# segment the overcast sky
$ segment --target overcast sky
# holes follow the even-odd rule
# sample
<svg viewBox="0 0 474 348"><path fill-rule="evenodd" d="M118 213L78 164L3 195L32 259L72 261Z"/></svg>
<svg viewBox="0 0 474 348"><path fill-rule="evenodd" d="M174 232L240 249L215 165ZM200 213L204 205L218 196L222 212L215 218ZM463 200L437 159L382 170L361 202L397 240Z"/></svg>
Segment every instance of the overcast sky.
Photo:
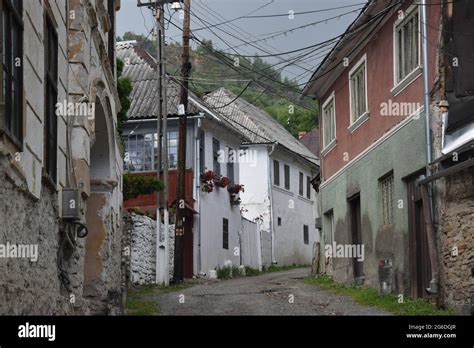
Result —
<svg viewBox="0 0 474 348"><path fill-rule="evenodd" d="M191 28L195 36L201 39L211 39L216 47L230 53L236 53L226 46L226 42L240 54L255 55L275 54L298 49L313 45L341 34L354 19L366 0L192 0L192 16ZM118 15L117 24L118 35L123 35L127 30L139 34L148 35L153 26L151 11L146 8L137 8L137 0L122 0L122 7ZM279 63L283 59L287 59L305 54L298 66L293 65L284 69L282 74L291 78L298 78L300 82L306 82L310 75L329 47L317 51L311 50L264 59L273 64ZM265 18L242 18L224 25L212 28L213 33L209 30L196 30L211 24L217 24L243 16L259 16L276 14L288 14L284 16ZM168 42L181 41L181 32L170 24L167 32ZM182 20L179 13L175 13L171 19L177 26L182 27ZM283 34L284 31L315 22L322 22L308 27ZM243 44L274 35L278 35L265 41L254 42L252 46ZM301 12L321 10L334 9L308 14L297 14ZM290 11L295 14L293 19L290 18ZM286 64L282 63L276 67L281 68ZM336 9L334 7L352 6Z"/></svg>

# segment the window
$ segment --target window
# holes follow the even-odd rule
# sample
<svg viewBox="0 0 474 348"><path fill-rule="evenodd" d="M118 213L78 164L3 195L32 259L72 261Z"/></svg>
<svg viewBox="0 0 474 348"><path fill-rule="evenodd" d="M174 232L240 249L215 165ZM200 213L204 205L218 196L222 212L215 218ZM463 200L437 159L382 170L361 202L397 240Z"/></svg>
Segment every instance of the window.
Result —
<svg viewBox="0 0 474 348"><path fill-rule="evenodd" d="M115 69L115 0L108 0L107 7L108 5L108 13L111 27L108 33L108 51L109 61L111 65L112 71L113 73Z"/></svg>
<svg viewBox="0 0 474 348"><path fill-rule="evenodd" d="M290 190L290 169L288 165L284 165L284 181L285 189Z"/></svg>
<svg viewBox="0 0 474 348"><path fill-rule="evenodd" d="M213 138L213 168L214 172L218 175L221 175L221 170L219 160L220 143L217 139Z"/></svg>
<svg viewBox="0 0 474 348"><path fill-rule="evenodd" d="M358 120L362 116L367 113L367 89L366 82L367 74L366 57L364 56L354 67L349 74L350 103L350 110L351 124Z"/></svg>
<svg viewBox="0 0 474 348"><path fill-rule="evenodd" d="M168 144L169 168L171 169L175 169L177 168L178 156L178 132L176 131L172 131L168 132ZM157 168L156 164L154 168ZM155 140L156 138L156 133L155 135Z"/></svg>
<svg viewBox="0 0 474 348"><path fill-rule="evenodd" d="M282 223L281 217L278 217L277 220L277 225L280 226L281 226L281 221Z"/></svg>
<svg viewBox="0 0 474 348"><path fill-rule="evenodd" d="M45 34L45 84L45 171L48 177L54 182L56 182L57 172L57 124L56 105L58 101L58 40L56 31L50 18L46 15Z"/></svg>
<svg viewBox="0 0 474 348"><path fill-rule="evenodd" d="M393 224L393 202L394 180L393 172L380 180L382 193L382 197L383 219L383 226L385 227L389 226Z"/></svg>
<svg viewBox="0 0 474 348"><path fill-rule="evenodd" d="M23 64L22 60L23 56L23 33L22 4L22 0L2 0L0 3L0 79L1 84L0 103L0 130L5 132L19 146L21 146L23 139L22 98L23 84Z"/></svg>
<svg viewBox="0 0 474 348"><path fill-rule="evenodd" d="M223 249L229 250L229 223L228 219L224 218L223 221Z"/></svg>
<svg viewBox="0 0 474 348"><path fill-rule="evenodd" d="M152 171L157 170L158 164L158 146L157 133L137 133L133 132L124 138L125 149L126 157L125 155L124 167L125 171L136 172ZM177 166L177 157L178 135L177 131L168 131L168 162L170 169L175 169Z"/></svg>
<svg viewBox="0 0 474 348"><path fill-rule="evenodd" d="M306 225L304 225L303 228L303 240L305 245L308 245L309 243L309 227Z"/></svg>
<svg viewBox="0 0 474 348"><path fill-rule="evenodd" d="M306 198L311 199L311 179L308 175L306 178Z"/></svg>
<svg viewBox="0 0 474 348"><path fill-rule="evenodd" d="M331 144L335 139L335 99L334 94L324 103L322 110L323 118L323 147L325 148Z"/></svg>
<svg viewBox="0 0 474 348"><path fill-rule="evenodd" d="M279 161L275 160L273 162L273 173L274 185L279 186L280 184L280 168Z"/></svg>
<svg viewBox="0 0 474 348"><path fill-rule="evenodd" d="M417 6L414 6L406 12L405 18L395 23L394 38L395 73L395 84L398 84L419 66L420 52L419 21Z"/></svg>
<svg viewBox="0 0 474 348"><path fill-rule="evenodd" d="M200 173L204 173L205 171L205 132L201 130L200 131L199 136L200 142L199 153L199 157Z"/></svg>
<svg viewBox="0 0 474 348"><path fill-rule="evenodd" d="M303 196L304 192L304 175L301 171L299 174L299 195L302 196Z"/></svg>
<svg viewBox="0 0 474 348"><path fill-rule="evenodd" d="M227 176L231 182L235 182L234 171L234 163L236 154L235 150L231 149L232 148L227 147L227 152L228 152L226 169L227 171Z"/></svg>

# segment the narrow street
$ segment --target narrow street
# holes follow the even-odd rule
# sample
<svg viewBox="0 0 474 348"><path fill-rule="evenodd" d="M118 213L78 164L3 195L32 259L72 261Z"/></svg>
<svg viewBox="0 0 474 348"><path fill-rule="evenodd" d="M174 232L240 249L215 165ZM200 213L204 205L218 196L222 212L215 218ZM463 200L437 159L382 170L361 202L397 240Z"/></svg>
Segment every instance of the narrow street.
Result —
<svg viewBox="0 0 474 348"><path fill-rule="evenodd" d="M350 298L336 295L326 291L322 291L318 287L304 283L304 278L309 275L310 268L303 268L288 271L271 273L258 276L237 278L229 280L215 281L197 284L190 288L180 291L161 295L156 298L161 310L159 315L388 315L388 313L377 308L362 306L356 303ZM290 303L292 296L294 296L294 302Z"/></svg>

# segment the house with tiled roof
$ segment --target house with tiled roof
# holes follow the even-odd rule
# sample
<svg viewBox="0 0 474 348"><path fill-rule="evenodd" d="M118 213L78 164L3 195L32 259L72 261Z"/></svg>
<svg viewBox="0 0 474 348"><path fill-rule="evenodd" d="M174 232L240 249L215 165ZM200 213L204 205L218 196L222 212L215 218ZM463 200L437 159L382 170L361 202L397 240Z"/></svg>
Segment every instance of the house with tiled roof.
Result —
<svg viewBox="0 0 474 348"><path fill-rule="evenodd" d="M228 264L249 266L261 269L256 224L243 218L240 211L239 189L240 179L239 162L235 160L241 144L250 140L215 111L208 107L194 94L190 90L189 99L186 144L186 155L185 196L187 211L184 228L185 243L184 258L184 272L186 278L201 275L209 275L211 271ZM130 96L131 106L128 112L128 119L123 130L123 140L125 148L125 170L132 175L157 177L157 97L156 60L135 41L117 43L117 55L124 63L123 76L131 81L133 89ZM177 177L178 129L178 114L180 85L177 79L167 76L167 120L169 179L168 190L171 215L176 199ZM157 198L156 194L142 195L124 202L124 209L138 208L155 218ZM175 217L170 217L172 224Z"/></svg>
<svg viewBox="0 0 474 348"><path fill-rule="evenodd" d="M248 140L243 142L241 148L245 150L249 160L240 161L240 180L245 186L245 191L241 195L241 204L243 215L249 220L258 222L261 235L263 262L281 265L300 264L310 264L312 259L314 243L319 241L319 231L315 222L318 217L317 193L312 184L319 175L319 158L293 136L269 114L240 98L223 88L203 96L203 100L208 107L218 109L223 118L246 136Z"/></svg>

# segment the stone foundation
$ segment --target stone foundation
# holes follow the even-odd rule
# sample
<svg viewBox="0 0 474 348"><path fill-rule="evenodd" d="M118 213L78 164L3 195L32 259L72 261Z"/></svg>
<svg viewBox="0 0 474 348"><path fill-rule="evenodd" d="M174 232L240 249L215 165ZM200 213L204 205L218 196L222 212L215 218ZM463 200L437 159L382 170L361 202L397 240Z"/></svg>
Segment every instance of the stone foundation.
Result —
<svg viewBox="0 0 474 348"><path fill-rule="evenodd" d="M471 297L474 292L474 279L473 275L474 263L474 172L466 170L444 179L446 195L443 198L444 203L441 207L440 216L440 225L439 229L441 254L440 255L440 261L443 272L442 283L442 295L447 306L453 307L461 314L469 314L471 305Z"/></svg>

